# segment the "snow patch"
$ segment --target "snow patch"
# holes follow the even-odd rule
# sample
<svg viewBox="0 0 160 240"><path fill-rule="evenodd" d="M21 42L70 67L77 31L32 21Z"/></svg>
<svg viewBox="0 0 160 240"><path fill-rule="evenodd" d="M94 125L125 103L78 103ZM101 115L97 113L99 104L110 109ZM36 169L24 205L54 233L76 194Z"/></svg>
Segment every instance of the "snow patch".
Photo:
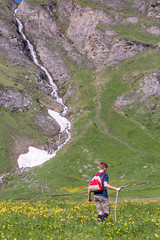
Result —
<svg viewBox="0 0 160 240"><path fill-rule="evenodd" d="M20 169L29 168L41 165L42 164L50 159L56 155L56 153L50 154L49 155L47 151L38 149L31 146L30 146L28 150L29 150L28 153L24 154L21 154L18 159L18 164Z"/></svg>
<svg viewBox="0 0 160 240"><path fill-rule="evenodd" d="M62 132L66 129L70 129L70 122L64 117L62 117L59 113L52 110L48 110L49 115L57 121L61 128L61 132Z"/></svg>
<svg viewBox="0 0 160 240"><path fill-rule="evenodd" d="M60 150L62 146L63 146L68 142L70 138L70 134L68 132L69 136L65 143L64 143L59 146L57 151L56 151L52 154L50 154L46 151L45 150L41 150L37 148L31 146L27 149L29 150L28 153L20 155L17 161L18 161L18 165L20 169L30 168L33 167L38 166L42 164L55 156L58 150ZM63 117L58 113L54 111L49 109L48 111L49 115L55 119L60 126L61 128L61 132L62 132L69 129L70 127L70 122L64 117Z"/></svg>

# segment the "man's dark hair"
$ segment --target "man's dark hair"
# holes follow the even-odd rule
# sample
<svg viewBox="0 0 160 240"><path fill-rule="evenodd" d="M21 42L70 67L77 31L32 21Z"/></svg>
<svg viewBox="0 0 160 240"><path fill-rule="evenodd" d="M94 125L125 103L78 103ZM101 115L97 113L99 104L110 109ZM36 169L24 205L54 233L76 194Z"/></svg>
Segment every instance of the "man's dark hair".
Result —
<svg viewBox="0 0 160 240"><path fill-rule="evenodd" d="M107 168L106 169L108 168L108 164L105 162L100 162L99 167L99 168L103 170L103 169Z"/></svg>

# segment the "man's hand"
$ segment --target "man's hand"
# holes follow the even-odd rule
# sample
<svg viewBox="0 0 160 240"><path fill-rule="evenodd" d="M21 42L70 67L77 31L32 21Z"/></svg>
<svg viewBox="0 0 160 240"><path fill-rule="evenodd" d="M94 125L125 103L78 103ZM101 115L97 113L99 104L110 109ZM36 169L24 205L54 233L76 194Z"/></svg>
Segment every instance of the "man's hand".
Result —
<svg viewBox="0 0 160 240"><path fill-rule="evenodd" d="M88 197L88 202L91 203L92 201L91 197Z"/></svg>
<svg viewBox="0 0 160 240"><path fill-rule="evenodd" d="M120 191L121 189L121 187L119 187L118 186L117 191Z"/></svg>

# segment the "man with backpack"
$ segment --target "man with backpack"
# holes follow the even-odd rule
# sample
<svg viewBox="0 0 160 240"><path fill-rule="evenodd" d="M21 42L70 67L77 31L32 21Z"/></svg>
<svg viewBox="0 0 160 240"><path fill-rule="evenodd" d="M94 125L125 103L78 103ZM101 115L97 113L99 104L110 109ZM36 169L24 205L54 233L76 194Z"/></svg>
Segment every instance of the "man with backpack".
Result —
<svg viewBox="0 0 160 240"><path fill-rule="evenodd" d="M106 219L110 212L109 202L108 197L107 188L118 191L122 190L121 189L121 187L114 187L108 184L108 176L106 173L106 171L108 167L107 163L103 162L100 162L99 167L99 172L93 175L92 179L88 188L88 201L91 202L92 202L91 196L91 192L94 192L94 199L96 207L98 214L98 221L102 222Z"/></svg>

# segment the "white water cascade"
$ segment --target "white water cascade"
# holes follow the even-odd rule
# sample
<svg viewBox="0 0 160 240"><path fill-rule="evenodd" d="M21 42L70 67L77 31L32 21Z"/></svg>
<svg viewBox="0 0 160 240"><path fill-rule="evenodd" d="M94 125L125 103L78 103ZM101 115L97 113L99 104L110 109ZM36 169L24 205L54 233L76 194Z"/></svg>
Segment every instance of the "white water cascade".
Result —
<svg viewBox="0 0 160 240"><path fill-rule="evenodd" d="M60 133L64 132L68 135L66 139L62 144L58 146L57 150L50 154L46 151L35 148L31 146L28 148L29 152L25 154L21 154L18 159L18 164L19 168L23 170L23 169L37 166L42 164L55 156L58 151L70 140L71 136L69 130L71 126L70 122L64 116L66 115L68 108L69 107L65 106L62 100L58 95L57 91L57 87L53 81L52 77L49 73L46 68L39 64L36 53L33 46L27 38L23 32L23 25L20 20L16 17L16 13L17 9L15 11L15 15L18 26L18 29L23 38L27 43L31 54L33 58L34 63L44 71L47 76L49 80L50 86L52 87L52 91L51 95L56 102L60 105L61 105L63 110L62 114L59 114L59 113L52 110L48 110L49 115L55 119L57 121L61 128Z"/></svg>

